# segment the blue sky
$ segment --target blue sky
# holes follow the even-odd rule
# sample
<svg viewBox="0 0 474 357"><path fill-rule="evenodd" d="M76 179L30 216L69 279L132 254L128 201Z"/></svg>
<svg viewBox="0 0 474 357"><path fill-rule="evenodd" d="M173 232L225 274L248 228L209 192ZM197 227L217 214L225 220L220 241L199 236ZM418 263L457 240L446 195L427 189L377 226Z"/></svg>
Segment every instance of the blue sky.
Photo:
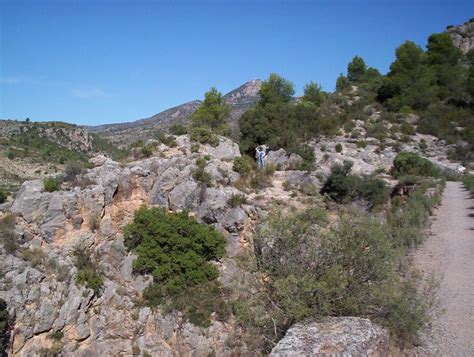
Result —
<svg viewBox="0 0 474 357"><path fill-rule="evenodd" d="M0 0L0 119L13 118L39 120L58 120L87 125L129 121L147 117L184 102L202 98L205 91L213 85L225 93L254 78L265 78L273 71L293 81L299 95L305 83L311 80L321 83L325 90L333 91L337 76L346 70L347 64L355 54L362 56L367 64L385 73L393 59L395 48L409 38L424 47L429 34L443 31L448 24L460 24L474 17L474 1L362 0L323 1L233 0L157 1L67 0Z"/></svg>

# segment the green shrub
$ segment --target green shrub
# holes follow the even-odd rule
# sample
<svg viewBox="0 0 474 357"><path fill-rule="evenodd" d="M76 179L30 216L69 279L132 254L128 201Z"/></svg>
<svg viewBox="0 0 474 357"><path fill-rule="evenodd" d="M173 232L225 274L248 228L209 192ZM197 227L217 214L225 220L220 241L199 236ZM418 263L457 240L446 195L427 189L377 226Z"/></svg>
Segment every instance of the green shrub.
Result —
<svg viewBox="0 0 474 357"><path fill-rule="evenodd" d="M15 216L12 214L8 214L1 219L0 220L0 238L3 244L5 251L9 254L15 253L18 249L18 244L14 230L15 226Z"/></svg>
<svg viewBox="0 0 474 357"><path fill-rule="evenodd" d="M242 155L244 156L237 157L234 159L233 166L233 170L243 175L247 175L248 174L255 169L255 161L250 157L246 155Z"/></svg>
<svg viewBox="0 0 474 357"><path fill-rule="evenodd" d="M214 309L214 304L207 299L219 299L220 289L217 285L213 291L203 290L212 296L196 295L196 291L200 291L206 284L213 284L218 276L218 272L215 266L208 262L223 257L225 250L225 241L223 236L211 226L198 224L195 219L184 212L174 214L160 208L149 208L142 207L135 212L134 219L124 230L125 244L128 250L133 251L138 257L133 264L134 272L142 274L153 274L153 283L144 291L144 297L150 305L155 306L160 304L189 313L189 318L201 325L209 324L209 311Z"/></svg>
<svg viewBox="0 0 474 357"><path fill-rule="evenodd" d="M365 149L367 145L367 142L363 140L358 140L356 143L357 148Z"/></svg>
<svg viewBox="0 0 474 357"><path fill-rule="evenodd" d="M426 150L428 146L425 139L421 139L420 144L419 142L419 146L420 150L424 151Z"/></svg>
<svg viewBox="0 0 474 357"><path fill-rule="evenodd" d="M0 204L4 203L7 200L8 196L8 192L2 189L0 189Z"/></svg>
<svg viewBox="0 0 474 357"><path fill-rule="evenodd" d="M234 313L238 322L253 338L254 343L261 352L268 353L275 344L292 324L309 319L313 320L327 316L362 316L371 318L387 327L397 336L412 341L426 321L429 304L416 290L418 282L413 279L402 279L399 275L399 248L392 244L391 227L374 215L362 215L355 212L342 216L336 227L330 231L326 230L327 221L325 211L312 209L287 216L280 214L274 215L260 227L255 236L256 269L264 278L233 304Z"/></svg>
<svg viewBox="0 0 474 357"><path fill-rule="evenodd" d="M303 160L303 162L296 167L294 168L296 169L310 171L312 170L314 165L315 159L314 149L311 147L307 145L303 145L299 144L300 145L295 145L291 146L288 150L289 153L294 153L300 155Z"/></svg>
<svg viewBox="0 0 474 357"><path fill-rule="evenodd" d="M65 170L65 174L64 179L67 181L74 181L78 175L79 175L83 172L84 168L84 164L82 162L78 161L69 161L66 163Z"/></svg>
<svg viewBox="0 0 474 357"><path fill-rule="evenodd" d="M74 258L74 262L77 269L76 282L77 284L82 285L89 289L93 290L95 295L100 295L103 287L103 279L102 274L99 269L95 261L92 260L92 255L91 250L81 246L76 246L73 252Z"/></svg>
<svg viewBox="0 0 474 357"><path fill-rule="evenodd" d="M384 204L388 199L389 190L384 181L370 176L359 177L350 174L352 167L352 162L346 160L343 165L334 165L331 169L331 173L321 189L320 193L329 195L333 200L339 203L347 203L357 198L363 199L371 204L372 206Z"/></svg>
<svg viewBox="0 0 474 357"><path fill-rule="evenodd" d="M201 127L195 127L191 128L190 135L190 139L199 143L204 144L209 144L214 147L218 145L219 143L219 138L210 128L203 126Z"/></svg>
<svg viewBox="0 0 474 357"><path fill-rule="evenodd" d="M340 153L341 151L342 153L343 148L341 144L339 143L337 143L335 147L336 152Z"/></svg>
<svg viewBox="0 0 474 357"><path fill-rule="evenodd" d="M141 148L141 153L144 157L148 158L149 157L153 154L153 147L150 145L146 145Z"/></svg>
<svg viewBox="0 0 474 357"><path fill-rule="evenodd" d="M227 203L233 208L247 203L247 200L245 196L243 195L236 194L232 194L232 196L228 199Z"/></svg>
<svg viewBox="0 0 474 357"><path fill-rule="evenodd" d="M32 267L37 268L42 267L46 262L46 256L44 251L40 248L28 248L22 250L22 258L27 261L31 263Z"/></svg>
<svg viewBox="0 0 474 357"><path fill-rule="evenodd" d="M100 294L103 284L103 278L98 272L93 269L89 268L85 268L80 270L79 270L77 274L76 279L77 284L82 285L89 289L92 289L96 295Z"/></svg>
<svg viewBox="0 0 474 357"><path fill-rule="evenodd" d="M8 159L12 160L15 159L16 155L14 151L13 150L9 150L7 153L7 155Z"/></svg>
<svg viewBox="0 0 474 357"><path fill-rule="evenodd" d="M197 181L209 187L211 184L212 179L210 174L204 170L207 164L207 161L203 158L199 158L197 159L196 160L196 164L197 168L192 172L193 178Z"/></svg>
<svg viewBox="0 0 474 357"><path fill-rule="evenodd" d="M43 181L44 190L48 192L52 192L57 191L60 189L60 182L57 178L53 177L47 177L49 178L45 178Z"/></svg>
<svg viewBox="0 0 474 357"><path fill-rule="evenodd" d="M176 147L177 145L176 138L172 135L165 135L161 140L162 143L169 147Z"/></svg>
<svg viewBox="0 0 474 357"><path fill-rule="evenodd" d="M410 152L401 152L395 157L391 171L391 174L396 177L405 175L428 176L433 176L437 174L437 171L433 164L428 160L421 157L418 154Z"/></svg>
<svg viewBox="0 0 474 357"><path fill-rule="evenodd" d="M6 302L2 299L0 299L0 354L6 356L8 350L10 339L10 335L11 321L10 317L8 313L7 306Z"/></svg>
<svg viewBox="0 0 474 357"><path fill-rule="evenodd" d="M474 194L474 176L472 175L465 175L462 179L462 181L465 187L473 194Z"/></svg>
<svg viewBox="0 0 474 357"><path fill-rule="evenodd" d="M188 134L187 133L188 130L187 127L181 124L175 124L171 126L169 130L172 135L176 135L176 136Z"/></svg>
<svg viewBox="0 0 474 357"><path fill-rule="evenodd" d="M400 132L405 135L415 135L415 130L413 126L405 122L403 122L400 127Z"/></svg>

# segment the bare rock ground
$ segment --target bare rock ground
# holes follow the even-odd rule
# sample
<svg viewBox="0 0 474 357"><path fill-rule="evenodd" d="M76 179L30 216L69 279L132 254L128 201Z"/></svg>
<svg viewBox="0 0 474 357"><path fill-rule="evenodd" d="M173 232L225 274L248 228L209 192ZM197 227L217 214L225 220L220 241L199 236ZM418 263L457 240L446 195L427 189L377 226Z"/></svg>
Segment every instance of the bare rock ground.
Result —
<svg viewBox="0 0 474 357"><path fill-rule="evenodd" d="M426 276L433 274L435 278L439 280L439 287L436 292L437 307L432 313L432 323L421 336L422 345L417 349L417 355L474 356L474 201L467 190L459 182L447 182L442 202L431 229L433 236L429 237L415 254L414 259L415 266Z"/></svg>

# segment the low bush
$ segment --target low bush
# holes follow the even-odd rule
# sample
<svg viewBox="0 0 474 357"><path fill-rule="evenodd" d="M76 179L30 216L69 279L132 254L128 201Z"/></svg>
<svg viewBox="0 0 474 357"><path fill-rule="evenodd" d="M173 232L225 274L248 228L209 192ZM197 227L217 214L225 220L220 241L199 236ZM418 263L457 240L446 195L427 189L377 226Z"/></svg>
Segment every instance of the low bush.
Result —
<svg viewBox="0 0 474 357"><path fill-rule="evenodd" d="M43 181L44 190L48 192L52 192L57 191L60 189L60 182L57 178L53 177L47 177L49 178L45 178Z"/></svg>
<svg viewBox="0 0 474 357"><path fill-rule="evenodd" d="M102 291L103 285L103 277L97 264L92 258L92 252L88 249L81 246L76 246L73 252L74 260L75 265L77 269L76 282L77 284L82 285L89 289L93 290L95 295L99 295Z"/></svg>
<svg viewBox="0 0 474 357"><path fill-rule="evenodd" d="M401 152L395 157L391 171L391 174L396 177L407 175L426 176L437 176L437 171L434 165L430 161L419 156L418 154L410 152Z"/></svg>
<svg viewBox="0 0 474 357"><path fill-rule="evenodd" d="M0 189L0 204L4 203L7 200L8 196L8 192L2 189Z"/></svg>
<svg viewBox="0 0 474 357"><path fill-rule="evenodd" d="M7 353L8 349L10 340L10 336L11 320L7 308L6 302L2 299L0 299L0 354L6 356L9 354Z"/></svg>
<svg viewBox="0 0 474 357"><path fill-rule="evenodd" d="M34 268L39 268L43 266L46 261L46 255L44 251L40 248L28 248L22 250L22 256L24 260L29 261Z"/></svg>
<svg viewBox="0 0 474 357"><path fill-rule="evenodd" d="M204 185L210 188L212 179L210 174L204 170L207 164L207 161L203 158L199 158L197 159L196 160L196 165L197 167L192 173L194 179Z"/></svg>
<svg viewBox="0 0 474 357"><path fill-rule="evenodd" d="M151 145L147 145L142 147L141 148L141 154L144 155L142 156L147 158L151 156L152 156L153 152L153 147Z"/></svg>
<svg viewBox="0 0 474 357"><path fill-rule="evenodd" d="M359 177L350 174L353 162L345 160L343 165L334 165L331 169L331 173L321 189L320 193L329 195L333 200L339 203L347 203L358 198L367 201L373 206L384 204L388 199L389 190L384 181L370 176Z"/></svg>
<svg viewBox="0 0 474 357"><path fill-rule="evenodd" d="M218 271L215 266L210 264L210 261L220 259L225 253L225 241L223 236L211 226L198 224L194 218L188 216L187 212L175 213L170 213L163 209L142 207L135 212L134 219L124 230L125 244L128 250L133 251L138 257L133 264L134 272L142 274L152 274L153 282L144 292L144 297L150 306L155 306L161 304L170 308L183 311L196 324L203 326L208 325L211 310L216 311L216 304L224 304L220 295L220 288L217 284ZM198 290L203 294L197 295ZM206 287L213 286L211 290Z"/></svg>
<svg viewBox="0 0 474 357"><path fill-rule="evenodd" d="M356 143L357 148L364 149L366 148L367 144L367 142L363 140L358 140Z"/></svg>
<svg viewBox="0 0 474 357"><path fill-rule="evenodd" d="M84 163L79 161L68 161L65 166L64 176L64 180L67 181L74 181L77 177L79 175L84 171Z"/></svg>
<svg viewBox="0 0 474 357"><path fill-rule="evenodd" d="M474 176L472 175L465 175L462 179L462 181L465 187L473 194L474 194Z"/></svg>
<svg viewBox="0 0 474 357"><path fill-rule="evenodd" d="M328 316L358 316L371 318L385 326L396 336L407 342L412 342L426 322L432 298L416 289L420 284L405 271L400 274L401 262L404 251L399 244L395 244L391 224L379 216L354 212L343 214L335 227L328 231L326 212L317 208L285 216L279 213L270 217L268 221L261 225L255 236L256 278L255 283L233 303L233 310L237 320L246 331L252 348L267 354L285 333L288 328L296 322Z"/></svg>
<svg viewBox="0 0 474 357"><path fill-rule="evenodd" d="M247 200L245 196L243 195L236 194L232 194L232 196L228 199L227 203L233 208L247 203Z"/></svg>
<svg viewBox="0 0 474 357"><path fill-rule="evenodd" d="M15 216L12 214L8 214L1 219L0 220L0 238L3 244L5 251L9 254L15 253L18 249L18 244L14 230L15 226Z"/></svg>
<svg viewBox="0 0 474 357"><path fill-rule="evenodd" d="M198 142L202 144L209 144L212 146L217 146L219 143L219 136L214 133L210 128L203 126L201 127L193 127L190 131L190 140Z"/></svg>
<svg viewBox="0 0 474 357"><path fill-rule="evenodd" d="M233 164L233 170L243 175L248 175L251 171L255 170L255 160L253 160L250 156L244 155L243 156L237 157L234 159Z"/></svg>
<svg viewBox="0 0 474 357"><path fill-rule="evenodd" d="M177 135L175 136L183 135L187 134L188 130L187 127L181 124L175 124L170 126L169 131L172 135Z"/></svg>
<svg viewBox="0 0 474 357"><path fill-rule="evenodd" d="M343 149L342 144L338 143L335 145L335 149L337 153L343 152L342 151Z"/></svg>

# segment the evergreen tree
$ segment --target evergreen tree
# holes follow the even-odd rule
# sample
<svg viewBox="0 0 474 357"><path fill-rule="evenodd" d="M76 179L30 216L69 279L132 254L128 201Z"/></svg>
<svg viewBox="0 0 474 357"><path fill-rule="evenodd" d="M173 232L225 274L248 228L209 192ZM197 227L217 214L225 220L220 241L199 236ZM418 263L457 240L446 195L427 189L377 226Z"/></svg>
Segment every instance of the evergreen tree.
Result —
<svg viewBox="0 0 474 357"><path fill-rule="evenodd" d="M345 76L341 73L337 79L336 82L336 90L339 92L341 92L345 90L350 88L350 84L349 81L346 76Z"/></svg>
<svg viewBox="0 0 474 357"><path fill-rule="evenodd" d="M260 91L260 104L264 106L268 104L273 104L286 103L290 102L295 92L293 83L274 73L272 73L267 80L262 83Z"/></svg>
<svg viewBox="0 0 474 357"><path fill-rule="evenodd" d="M441 99L449 97L457 100L462 97L463 87L463 79L465 70L459 63L462 54L459 48L454 45L451 38L448 34L443 33L439 34L434 34L429 37L428 42L426 56L426 62L433 70L436 75L436 81L438 88L438 95Z"/></svg>
<svg viewBox="0 0 474 357"><path fill-rule="evenodd" d="M359 56L355 56L352 60L348 65L347 70L347 77L350 82L357 82L361 80L365 74L365 73L367 69L366 65L363 59Z"/></svg>
<svg viewBox="0 0 474 357"><path fill-rule="evenodd" d="M226 119L230 114L230 107L223 98L221 93L213 86L209 91L205 93L205 98L200 106L191 116L191 125L193 128L206 127L217 133L222 133L226 126Z"/></svg>
<svg viewBox="0 0 474 357"><path fill-rule="evenodd" d="M324 94L322 90L320 85L312 81L311 82L304 86L304 94L302 98L303 101L306 102L313 103L316 107L320 106L324 98Z"/></svg>

